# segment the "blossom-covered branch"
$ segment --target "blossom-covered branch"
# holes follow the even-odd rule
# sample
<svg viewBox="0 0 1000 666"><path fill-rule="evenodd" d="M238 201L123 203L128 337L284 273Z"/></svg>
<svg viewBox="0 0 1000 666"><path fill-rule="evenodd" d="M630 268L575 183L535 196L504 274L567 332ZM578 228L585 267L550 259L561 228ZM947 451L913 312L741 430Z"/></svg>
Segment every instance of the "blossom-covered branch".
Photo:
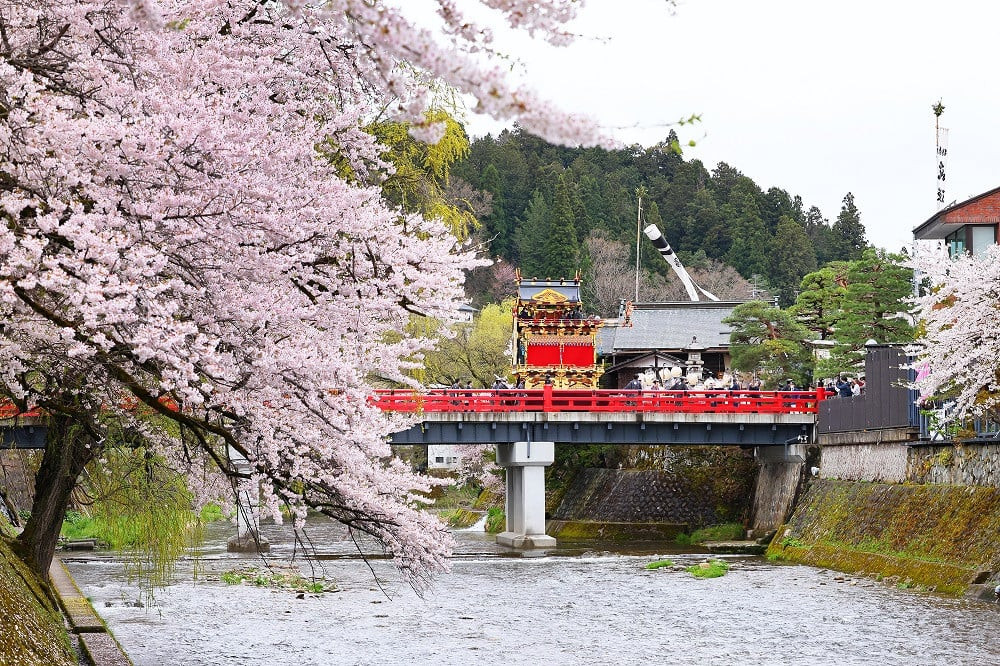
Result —
<svg viewBox="0 0 1000 666"><path fill-rule="evenodd" d="M982 256L963 255L953 260L949 259L944 249L918 251L911 262L919 277L926 280L927 287L915 301L918 311L918 318L924 330L919 366L921 370L916 383L922 398L945 396L954 402L953 416L960 420L970 416L980 416L1000 406L1000 275L1000 246L991 245Z"/></svg>

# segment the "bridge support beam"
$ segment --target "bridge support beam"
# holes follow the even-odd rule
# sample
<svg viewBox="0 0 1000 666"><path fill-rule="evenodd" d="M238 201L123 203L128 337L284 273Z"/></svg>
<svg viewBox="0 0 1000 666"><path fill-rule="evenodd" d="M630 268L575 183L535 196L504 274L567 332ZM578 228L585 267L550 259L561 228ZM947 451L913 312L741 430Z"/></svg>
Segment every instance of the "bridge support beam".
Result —
<svg viewBox="0 0 1000 666"><path fill-rule="evenodd" d="M269 552L269 541L260 534L257 513L259 505L259 489L255 486L251 485L246 488L237 488L237 535L227 540L227 552ZM229 452L231 462L239 473L249 475L252 471L252 467L244 456L230 447Z"/></svg>
<svg viewBox="0 0 1000 666"><path fill-rule="evenodd" d="M556 540L545 533L545 491L544 468L554 462L554 442L521 441L512 443L497 443L497 464L506 469L506 531L497 535L497 544L518 548L550 548L556 546Z"/></svg>

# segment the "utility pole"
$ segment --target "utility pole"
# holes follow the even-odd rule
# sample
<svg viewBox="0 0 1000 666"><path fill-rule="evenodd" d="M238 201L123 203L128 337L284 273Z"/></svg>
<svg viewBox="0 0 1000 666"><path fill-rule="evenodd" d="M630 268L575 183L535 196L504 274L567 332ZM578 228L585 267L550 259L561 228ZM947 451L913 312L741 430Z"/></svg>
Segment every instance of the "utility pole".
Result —
<svg viewBox="0 0 1000 666"><path fill-rule="evenodd" d="M638 201L636 239L635 279L635 285L633 303L639 302L640 263L640 255L641 247L640 243L641 233L641 221L642 199L647 193L645 186L639 186L636 190Z"/></svg>

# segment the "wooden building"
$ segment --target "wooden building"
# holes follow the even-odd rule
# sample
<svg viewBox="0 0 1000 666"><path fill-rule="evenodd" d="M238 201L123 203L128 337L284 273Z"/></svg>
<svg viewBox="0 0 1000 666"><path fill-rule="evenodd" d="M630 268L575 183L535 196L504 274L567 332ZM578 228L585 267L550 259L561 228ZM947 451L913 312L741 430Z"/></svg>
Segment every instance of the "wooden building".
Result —
<svg viewBox="0 0 1000 666"><path fill-rule="evenodd" d="M1000 220L1000 186L961 202L953 204L943 209L913 230L914 240L940 240L945 243L951 258L967 252L980 257L990 245L997 243Z"/></svg>
<svg viewBox="0 0 1000 666"><path fill-rule="evenodd" d="M608 320L597 336L597 352L605 367L603 386L609 388L622 388L638 374L650 380L659 377L663 382L671 372L675 377L679 372L689 377L695 376L716 377L729 371L730 326L721 322L742 302L698 301L666 303L638 303L632 307L630 321L623 324Z"/></svg>

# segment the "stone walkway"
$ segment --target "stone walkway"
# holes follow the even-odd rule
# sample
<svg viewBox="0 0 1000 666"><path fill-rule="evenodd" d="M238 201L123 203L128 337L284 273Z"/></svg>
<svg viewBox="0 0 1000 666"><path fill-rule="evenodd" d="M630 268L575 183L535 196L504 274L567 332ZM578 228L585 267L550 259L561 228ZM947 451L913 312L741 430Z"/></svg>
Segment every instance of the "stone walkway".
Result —
<svg viewBox="0 0 1000 666"><path fill-rule="evenodd" d="M64 565L58 557L53 558L49 571L50 579L66 618L71 632L77 636L83 651L94 666L133 666L111 634L107 632L106 625L80 590Z"/></svg>

